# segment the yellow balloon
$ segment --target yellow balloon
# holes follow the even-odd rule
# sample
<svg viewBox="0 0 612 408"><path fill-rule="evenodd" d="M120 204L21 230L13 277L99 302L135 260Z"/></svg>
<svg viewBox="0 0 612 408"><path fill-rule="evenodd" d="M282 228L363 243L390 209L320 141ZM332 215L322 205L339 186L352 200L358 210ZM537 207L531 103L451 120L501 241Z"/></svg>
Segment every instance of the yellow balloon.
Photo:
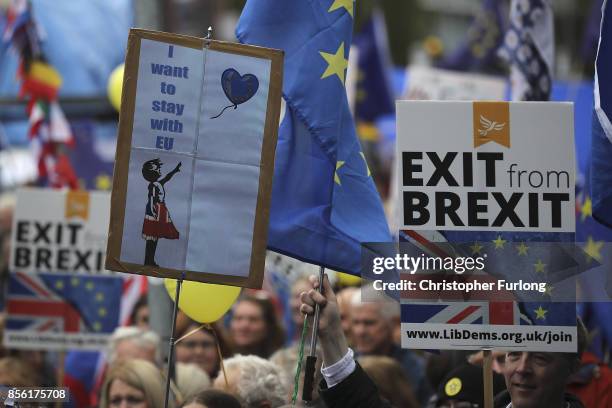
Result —
<svg viewBox="0 0 612 408"><path fill-rule="evenodd" d="M192 319L197 322L204 323L211 323L217 321L226 313L236 300L241 291L240 287L213 284L208 284L190 281L183 281L179 299L179 308ZM175 300L177 280L165 278L164 281L165 287L170 297Z"/></svg>
<svg viewBox="0 0 612 408"><path fill-rule="evenodd" d="M337 275L338 283L342 286L359 286L361 283L361 279L360 277L345 273L338 272Z"/></svg>
<svg viewBox="0 0 612 408"><path fill-rule="evenodd" d="M120 110L122 89L124 72L124 64L121 64L114 69L111 74L108 81L107 87L107 91L110 102L113 107L118 111Z"/></svg>

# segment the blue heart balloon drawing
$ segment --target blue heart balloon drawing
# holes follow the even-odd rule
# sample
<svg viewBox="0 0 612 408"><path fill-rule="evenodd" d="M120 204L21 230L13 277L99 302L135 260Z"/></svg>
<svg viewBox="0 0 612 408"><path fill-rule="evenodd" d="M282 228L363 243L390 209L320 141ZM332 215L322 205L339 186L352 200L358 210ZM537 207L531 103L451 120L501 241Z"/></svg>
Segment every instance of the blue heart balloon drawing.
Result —
<svg viewBox="0 0 612 408"><path fill-rule="evenodd" d="M232 68L228 68L221 74L221 82L222 88L226 96L232 104L224 107L218 115L211 117L211 119L220 117L226 109L231 108L237 109L238 105L247 101L255 95L258 89L259 85L258 79L255 75L251 74L240 75L238 71Z"/></svg>

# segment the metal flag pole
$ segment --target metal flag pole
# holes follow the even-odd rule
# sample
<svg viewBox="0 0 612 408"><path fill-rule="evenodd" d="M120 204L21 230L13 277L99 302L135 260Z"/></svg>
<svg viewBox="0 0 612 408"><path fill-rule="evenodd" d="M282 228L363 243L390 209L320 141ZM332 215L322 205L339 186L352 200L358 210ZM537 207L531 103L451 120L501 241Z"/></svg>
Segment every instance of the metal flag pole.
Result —
<svg viewBox="0 0 612 408"><path fill-rule="evenodd" d="M317 336L320 313L320 308L319 304L315 304L315 312L313 318L313 324L311 337L310 350L309 354L306 359L304 384L303 388L302 397L302 401L312 401L312 394L314 386L314 376L317 357L316 356ZM319 278L319 293L323 293L323 281L325 268L320 265Z"/></svg>
<svg viewBox="0 0 612 408"><path fill-rule="evenodd" d="M170 390L170 385L171 381L174 376L173 354L175 343L175 329L179 303L181 287L185 276L185 272L183 271L180 277L177 281L174 306L173 311L171 331L170 339L169 343L168 362L166 380L165 394L165 398L164 407L167 408L168 406Z"/></svg>

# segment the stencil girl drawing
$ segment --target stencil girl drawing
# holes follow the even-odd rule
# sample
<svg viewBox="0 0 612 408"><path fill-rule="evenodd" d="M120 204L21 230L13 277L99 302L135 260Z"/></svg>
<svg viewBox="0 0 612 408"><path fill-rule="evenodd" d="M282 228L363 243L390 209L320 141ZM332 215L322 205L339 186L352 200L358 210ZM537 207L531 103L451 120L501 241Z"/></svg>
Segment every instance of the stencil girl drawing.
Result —
<svg viewBox="0 0 612 408"><path fill-rule="evenodd" d="M171 218L165 203L165 193L164 184L170 180L180 169L182 163L180 161L175 168L160 180L162 163L159 158L147 161L143 164L142 171L143 177L149 182L148 189L148 199L145 211L145 216L142 229L142 236L146 241L144 265L158 266L155 261L155 254L159 238L172 239L179 239L179 233L172 222Z"/></svg>

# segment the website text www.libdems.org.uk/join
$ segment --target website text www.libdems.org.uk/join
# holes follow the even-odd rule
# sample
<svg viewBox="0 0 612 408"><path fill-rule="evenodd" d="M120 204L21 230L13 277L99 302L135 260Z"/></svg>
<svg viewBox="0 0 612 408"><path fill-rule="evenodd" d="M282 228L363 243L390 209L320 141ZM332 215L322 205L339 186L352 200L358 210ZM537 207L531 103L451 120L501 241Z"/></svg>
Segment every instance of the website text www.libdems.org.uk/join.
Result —
<svg viewBox="0 0 612 408"><path fill-rule="evenodd" d="M452 340L461 341L466 340L490 342L495 342L499 341L508 342L512 342L518 345L527 342L536 342L544 344L550 344L560 342L571 343L573 340L573 334L565 332L542 331L528 332L508 332L482 331L462 329L446 328L435 330L405 330L408 339L439 340Z"/></svg>

